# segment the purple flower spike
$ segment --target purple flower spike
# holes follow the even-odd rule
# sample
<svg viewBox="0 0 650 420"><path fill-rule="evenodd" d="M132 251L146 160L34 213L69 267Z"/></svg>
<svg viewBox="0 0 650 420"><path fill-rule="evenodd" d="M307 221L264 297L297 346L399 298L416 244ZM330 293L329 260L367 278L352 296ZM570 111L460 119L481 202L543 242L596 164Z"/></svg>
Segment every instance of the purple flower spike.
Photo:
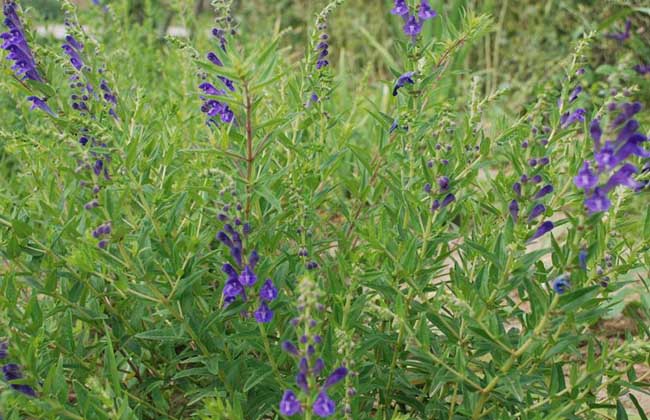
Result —
<svg viewBox="0 0 650 420"><path fill-rule="evenodd" d="M244 286L249 287L253 286L256 282L257 281L257 277L249 265L247 265L242 272L239 277L239 279L240 283Z"/></svg>
<svg viewBox="0 0 650 420"><path fill-rule="evenodd" d="M553 186L549 184L548 184L543 187L535 194L534 199L539 199L553 192Z"/></svg>
<svg viewBox="0 0 650 420"><path fill-rule="evenodd" d="M280 411L281 414L287 416L293 416L301 411L301 406L294 392L290 390L286 390L279 405Z"/></svg>
<svg viewBox="0 0 650 420"><path fill-rule="evenodd" d="M608 197L605 191L600 188L595 188L595 189L591 196L585 200L585 205L589 211L590 214L606 211L611 207L611 202Z"/></svg>
<svg viewBox="0 0 650 420"><path fill-rule="evenodd" d="M260 289L259 293L262 300L267 301L272 301L276 299L278 295L278 290L274 285L271 279L267 279L263 285Z"/></svg>
<svg viewBox="0 0 650 420"><path fill-rule="evenodd" d="M519 205L517 201L516 200L512 200L509 206L509 211L512 218L515 223L518 221L519 211Z"/></svg>
<svg viewBox="0 0 650 420"><path fill-rule="evenodd" d="M391 10L391 14L402 16L407 16L409 13L409 9L406 3L406 0L395 0L394 4L394 8Z"/></svg>
<svg viewBox="0 0 650 420"><path fill-rule="evenodd" d="M547 222L542 223L533 236L530 238L528 242L534 241L552 230L554 228L554 224L550 221L545 221Z"/></svg>
<svg viewBox="0 0 650 420"><path fill-rule="evenodd" d="M574 182L577 187L586 190L590 190L594 188L598 183L598 177L591 170L589 166L589 162L585 161L582 168L574 179Z"/></svg>
<svg viewBox="0 0 650 420"><path fill-rule="evenodd" d="M254 313L255 320L259 323L270 323L273 318L274 313L268 306L266 302L262 302L260 306Z"/></svg>
<svg viewBox="0 0 650 420"><path fill-rule="evenodd" d="M431 7L428 0L422 0L419 10L418 15L421 20L427 20L435 18L437 16L437 12Z"/></svg>
<svg viewBox="0 0 650 420"><path fill-rule="evenodd" d="M413 75L414 77L415 72L407 72L398 78L393 90L393 96L397 96L398 95L398 91L407 84L414 84Z"/></svg>
<svg viewBox="0 0 650 420"><path fill-rule="evenodd" d="M528 223L532 222L535 219L544 213L546 210L545 206L542 204L537 204L531 211L528 217Z"/></svg>
<svg viewBox="0 0 650 420"><path fill-rule="evenodd" d="M344 379L348 372L348 369L344 367L339 367L328 377L324 385L323 384L323 389L327 389Z"/></svg>
<svg viewBox="0 0 650 420"><path fill-rule="evenodd" d="M336 406L334 401L329 397L325 391L319 393L317 400L313 403L313 410L316 415L322 418L328 417L334 414L336 410Z"/></svg>
<svg viewBox="0 0 650 420"><path fill-rule="evenodd" d="M410 16L406 22L403 28L405 35L410 36L415 39L422 29L422 22L417 19L416 16Z"/></svg>

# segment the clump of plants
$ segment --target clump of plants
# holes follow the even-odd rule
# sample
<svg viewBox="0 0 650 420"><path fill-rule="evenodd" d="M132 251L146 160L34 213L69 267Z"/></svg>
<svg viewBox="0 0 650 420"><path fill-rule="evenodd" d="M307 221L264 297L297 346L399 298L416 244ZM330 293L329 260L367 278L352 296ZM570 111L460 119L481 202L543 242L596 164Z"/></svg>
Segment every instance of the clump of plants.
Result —
<svg viewBox="0 0 650 420"><path fill-rule="evenodd" d="M155 32L155 13L138 15L142 24L133 24L129 1L100 2L80 11L68 0L61 1L66 34L56 45L37 36L29 9L11 0L4 2L3 63L0 162L5 179L0 194L0 413L4 419L413 419L646 419L648 408L642 396L650 391L650 295L647 281L650 252L648 105L643 91L650 73L629 49L648 47L629 16L648 12L630 6L610 31L584 31L539 79L522 110L501 107L513 93L467 61L502 22L466 3L445 6L433 0L396 0L371 6L391 41L382 45L361 29L383 71L355 65L367 57L350 56L338 25L358 19L347 1L318 2L318 13L308 17L303 45L295 45L296 29L282 26L283 16L266 16L269 26L250 25L238 13L251 7L228 0L212 0L214 22L209 29L192 15L183 19L197 31L191 38L166 37L163 43ZM609 65L594 57L603 42L619 43ZM613 333L602 326L613 318L627 320L626 327ZM181 2L169 2L173 11L187 11Z"/></svg>

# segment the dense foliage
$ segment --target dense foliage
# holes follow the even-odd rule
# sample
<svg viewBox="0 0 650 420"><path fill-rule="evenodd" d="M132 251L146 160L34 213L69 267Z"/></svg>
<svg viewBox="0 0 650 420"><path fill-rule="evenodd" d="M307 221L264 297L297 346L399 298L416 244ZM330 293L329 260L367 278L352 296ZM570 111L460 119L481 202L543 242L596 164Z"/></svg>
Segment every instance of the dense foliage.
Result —
<svg viewBox="0 0 650 420"><path fill-rule="evenodd" d="M213 0L209 11L192 1L97 0L80 7L66 0L44 4L4 0L3 53L0 106L0 259L0 415L5 419L270 419L275 418L416 419L647 419L650 408L650 293L648 275L650 260L650 9L642 3L436 0L236 2ZM40 27L45 19L65 23L64 39L55 39ZM165 35L171 25L187 28L189 37Z"/></svg>

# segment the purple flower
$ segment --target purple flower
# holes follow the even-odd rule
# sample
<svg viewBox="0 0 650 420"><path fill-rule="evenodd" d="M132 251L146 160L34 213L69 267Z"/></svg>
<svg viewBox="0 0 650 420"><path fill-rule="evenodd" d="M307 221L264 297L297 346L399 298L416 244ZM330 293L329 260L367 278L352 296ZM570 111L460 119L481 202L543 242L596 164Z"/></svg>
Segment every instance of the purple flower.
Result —
<svg viewBox="0 0 650 420"><path fill-rule="evenodd" d="M415 83L412 77L416 73L414 72L407 72L398 78L393 90L393 96L397 96L398 94L398 90L403 87L407 84L413 84Z"/></svg>
<svg viewBox="0 0 650 420"><path fill-rule="evenodd" d="M223 63L214 52L209 52L207 55L207 59L217 66L222 67L223 65Z"/></svg>
<svg viewBox="0 0 650 420"><path fill-rule="evenodd" d="M237 279L231 278L226 283L223 290L223 295L227 298L234 298L240 295L244 296L245 290L243 286Z"/></svg>
<svg viewBox="0 0 650 420"><path fill-rule="evenodd" d="M8 343L5 341L1 342L0 343L0 360L7 358L8 354Z"/></svg>
<svg viewBox="0 0 650 420"><path fill-rule="evenodd" d="M570 93L569 98L569 103L575 102L578 98L580 94L583 90L582 86L579 85Z"/></svg>
<svg viewBox="0 0 650 420"><path fill-rule="evenodd" d="M521 183L517 182L513 184L513 191L518 195L516 196L521 196L522 192L522 188Z"/></svg>
<svg viewBox="0 0 650 420"><path fill-rule="evenodd" d="M348 369L344 367L339 367L327 378L325 384L323 385L323 389L327 389L344 379L348 372Z"/></svg>
<svg viewBox="0 0 650 420"><path fill-rule="evenodd" d="M315 414L322 418L328 417L334 414L336 410L336 406L334 401L330 398L325 391L321 391L318 396L312 407Z"/></svg>
<svg viewBox="0 0 650 420"><path fill-rule="evenodd" d="M406 3L406 0L395 0L394 4L394 8L391 10L391 14L402 16L405 16L409 14L409 9Z"/></svg>
<svg viewBox="0 0 650 420"><path fill-rule="evenodd" d="M606 211L611 207L611 202L607 196L606 192L603 189L596 187L592 194L586 199L584 203L590 214Z"/></svg>
<svg viewBox="0 0 650 420"><path fill-rule="evenodd" d="M445 176L441 176L443 177L438 178L437 182L442 192L446 191L449 189L449 185L450 181L448 177Z"/></svg>
<svg viewBox="0 0 650 420"><path fill-rule="evenodd" d="M226 94L225 90L218 89L213 85L211 83L205 82L201 84L200 83L199 87L203 92L210 95L221 96Z"/></svg>
<svg viewBox="0 0 650 420"><path fill-rule="evenodd" d="M410 36L414 39L421 32L422 28L422 22L420 21L414 15L409 17L405 24L403 28L405 35Z"/></svg>
<svg viewBox="0 0 650 420"><path fill-rule="evenodd" d="M626 163L618 170L614 173L607 183L603 190L606 193L610 191L614 188L619 185L623 185L634 190L638 189L642 184L636 181L632 176L637 173L637 169L633 164Z"/></svg>
<svg viewBox="0 0 650 420"><path fill-rule="evenodd" d="M11 363L3 366L2 369L5 381L9 382L12 381L22 379L23 377L20 366L16 364ZM33 397L37 397L35 390L31 387L27 385L21 384L12 384L11 387L15 390L29 396Z"/></svg>
<svg viewBox="0 0 650 420"><path fill-rule="evenodd" d="M273 318L274 313L268 306L266 302L262 302L260 306L254 313L255 320L259 323L269 323Z"/></svg>
<svg viewBox="0 0 650 420"><path fill-rule="evenodd" d="M533 207L528 217L528 223L532 222L535 219L544 213L546 210L545 206L542 204L538 204Z"/></svg>
<svg viewBox="0 0 650 420"><path fill-rule="evenodd" d="M281 346L283 350L289 353L294 355L298 355L299 353L298 348L290 341L284 341Z"/></svg>
<svg viewBox="0 0 650 420"><path fill-rule="evenodd" d="M32 102L32 104L30 108L30 110L40 109L52 116L56 118L57 117L51 109L47 104L44 99L39 98L35 96L29 96L27 99Z"/></svg>
<svg viewBox="0 0 650 420"><path fill-rule="evenodd" d="M249 265L247 265L239 276L239 281L243 286L250 287L254 285L257 280L257 277L252 269Z"/></svg>
<svg viewBox="0 0 650 420"><path fill-rule="evenodd" d="M598 183L598 177L590 170L588 161L585 161L583 165L582 169L580 169L576 177L574 177L574 182L577 187L586 190L590 190L594 188Z"/></svg>
<svg viewBox="0 0 650 420"><path fill-rule="evenodd" d="M553 186L549 184L548 184L543 187L535 194L534 199L539 199L553 192Z"/></svg>
<svg viewBox="0 0 650 420"><path fill-rule="evenodd" d="M84 64L82 59L79 54L84 47L71 36L69 34L66 38L67 43L63 44L62 48L66 55L70 56L70 62L76 70L81 70Z"/></svg>
<svg viewBox="0 0 650 420"><path fill-rule="evenodd" d="M328 66L329 64L330 63L326 60L318 60L316 65L316 69L319 70L323 68Z"/></svg>
<svg viewBox="0 0 650 420"><path fill-rule="evenodd" d="M595 149L598 150L600 149L600 143L602 136L602 129L600 125L599 119L595 119L591 122L590 127L590 132L591 136L594 141L595 145Z"/></svg>
<svg viewBox="0 0 650 420"><path fill-rule="evenodd" d="M585 109L579 108L572 112L567 112L561 117L560 121L562 128L566 128L571 125L577 122L584 122L586 113Z"/></svg>
<svg viewBox="0 0 650 420"><path fill-rule="evenodd" d="M509 205L509 211L512 218L515 223L518 221L519 211L519 205L517 201L513 199Z"/></svg>
<svg viewBox="0 0 650 420"><path fill-rule="evenodd" d="M568 279L564 276L561 276L553 280L552 285L552 289L558 294L563 294L570 288L570 284Z"/></svg>
<svg viewBox="0 0 650 420"><path fill-rule="evenodd" d="M624 32L617 32L606 34L606 37L617 41L622 43L623 42L630 38L631 26L631 20L627 19L625 24L625 28Z"/></svg>
<svg viewBox="0 0 650 420"><path fill-rule="evenodd" d="M306 374L302 372L301 372L296 375L296 383L298 387L306 393L310 392L309 391L309 387Z"/></svg>
<svg viewBox="0 0 650 420"><path fill-rule="evenodd" d="M449 193L451 194L446 195L441 204L441 206L443 208L452 203L456 199L454 195L454 194Z"/></svg>
<svg viewBox="0 0 650 420"><path fill-rule="evenodd" d="M537 239L549 232L554 228L554 226L553 222L549 221L544 221L538 228L534 234L528 241L529 242Z"/></svg>
<svg viewBox="0 0 650 420"><path fill-rule="evenodd" d="M437 16L437 12L431 8L428 0L422 0L421 3L419 10L418 15L421 20L427 20L435 18Z"/></svg>
<svg viewBox="0 0 650 420"><path fill-rule="evenodd" d="M643 75L650 74L650 64L639 64L634 67L634 70L641 75Z"/></svg>
<svg viewBox="0 0 650 420"><path fill-rule="evenodd" d="M314 362L314 365L312 369L313 374L316 376L318 376L323 370L325 366L324 363L323 359L319 358Z"/></svg>
<svg viewBox="0 0 650 420"><path fill-rule="evenodd" d="M587 268L588 251L584 248L580 250L578 258L581 269L586 270Z"/></svg>
<svg viewBox="0 0 650 420"><path fill-rule="evenodd" d="M267 279L263 285L260 289L259 294L261 299L265 301L272 301L276 299L278 295L278 290L274 285L271 279Z"/></svg>
<svg viewBox="0 0 650 420"><path fill-rule="evenodd" d="M280 411L281 414L287 416L293 416L301 411L301 406L294 392L290 390L286 390L279 405Z"/></svg>
<svg viewBox="0 0 650 420"><path fill-rule="evenodd" d="M25 37L24 29L17 12L17 6L15 2L11 1L4 4L3 11L5 17L4 24L9 30L1 34L0 37L3 41L1 48L8 52L7 59L15 62L12 68L17 76L23 80L27 79L42 82L43 80L38 72L34 58Z"/></svg>
<svg viewBox="0 0 650 420"><path fill-rule="evenodd" d="M218 79L221 80L224 85L232 92L236 91L235 90L234 84L233 81L223 76L218 76Z"/></svg>

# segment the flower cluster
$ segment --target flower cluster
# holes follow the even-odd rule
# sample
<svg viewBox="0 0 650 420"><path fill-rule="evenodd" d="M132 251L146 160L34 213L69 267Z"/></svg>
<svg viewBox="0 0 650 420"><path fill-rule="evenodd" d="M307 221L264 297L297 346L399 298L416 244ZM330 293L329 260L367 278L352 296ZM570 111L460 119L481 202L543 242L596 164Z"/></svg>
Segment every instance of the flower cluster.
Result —
<svg viewBox="0 0 650 420"><path fill-rule="evenodd" d="M113 119L118 120L115 108L117 104L117 97L104 78L105 70L101 67L96 69L96 74L89 57L85 57L85 47L83 42L79 41L82 31L72 11L68 11L66 15L65 25L67 32L64 43L61 47L69 62L69 83L73 92L70 97L71 107L82 116L89 120L89 125L98 120L102 110L108 109L108 113ZM77 172L84 172L88 174L87 180L81 181L81 186L89 189L92 197L84 206L84 210L91 211L99 207L99 195L103 183L111 180L109 168L111 157L109 153L99 150L108 150L108 145L94 136L92 132L85 125L78 130L78 143L83 148L78 160ZM110 222L104 222L92 231L93 238L97 240L98 249L107 249L112 228ZM100 79L99 88L93 85L93 80Z"/></svg>
<svg viewBox="0 0 650 420"><path fill-rule="evenodd" d="M244 222L237 216L232 219L229 215L231 207L227 204L217 218L224 223L223 230L219 231L216 236L217 240L228 247L234 264L226 263L222 266L222 270L228 277L223 289L224 305L229 305L240 296L245 303L247 300L247 289L253 288L257 282L257 277L255 270L260 258L257 250L252 250L246 259L245 255L243 241L252 231L249 223ZM252 313L257 323L269 323L273 318L274 313L268 305L278 297L278 291L271 279L267 278L258 291L259 307ZM241 211L241 205L236 205L237 211Z"/></svg>
<svg viewBox="0 0 650 420"><path fill-rule="evenodd" d="M324 309L322 304L318 303L319 297L315 283L308 277L301 280L298 307L302 315L290 322L298 331L302 331L297 345L290 341L283 341L282 349L297 359L298 371L295 381L302 398L298 397L293 389L286 389L279 405L281 415L292 416L307 409L322 418L330 417L336 413L336 403L328 394L328 390L341 381L348 375L348 369L344 366L340 366L332 371L324 380L320 381L325 368L325 361L316 355L316 349L322 342L322 337L315 332L319 322L312 318L313 313Z"/></svg>
<svg viewBox="0 0 650 420"><path fill-rule="evenodd" d="M15 2L11 1L3 5L4 23L8 30L7 32L0 34L0 37L3 41L2 48L9 53L7 59L11 60L15 63L12 67L17 76L23 80L27 79L42 82L43 80L38 71L36 63L30 48L26 40L23 26L17 12L17 6Z"/></svg>
<svg viewBox="0 0 650 420"><path fill-rule="evenodd" d="M583 108L577 108L573 110L568 110L561 115L560 122L561 128L566 128L576 123L585 121L586 110ZM583 90L582 86L578 85L569 93L568 104L570 105L574 103L579 97ZM558 101L558 106L561 110L563 107L563 102L560 98Z"/></svg>
<svg viewBox="0 0 650 420"><path fill-rule="evenodd" d="M213 83L206 81L207 75L204 73L200 76L203 81L198 86L202 93L200 98L203 102L201 110L207 117L207 124L218 126L222 123L229 124L233 122L235 118L233 112L226 102L214 98L226 96L229 91L234 93L235 89L233 81L222 75L218 75L217 78L224 88L217 88ZM230 12L230 6L227 2L216 11L220 12L217 17L216 22L217 26L212 29L212 35L217 40L219 48L223 53L226 53L227 43L226 34L235 35L235 30L234 21ZM211 51L205 56L209 61L217 67L223 67L223 63L215 51Z"/></svg>
<svg viewBox="0 0 650 420"><path fill-rule="evenodd" d="M438 197L433 199L431 207L431 212L434 212L442 208L446 207L453 202L456 198L453 193L449 192L450 188L450 179L446 176L441 176L437 178L436 183L438 188L436 194ZM432 184L427 182L424 187L425 193L430 194L434 194Z"/></svg>
<svg viewBox="0 0 650 420"><path fill-rule="evenodd" d="M584 203L590 214L605 211L611 207L611 202L608 197L608 193L621 184L636 191L643 188L645 184L635 180L633 176L638 172L637 167L626 161L633 156L650 157L650 152L641 146L649 139L639 131L639 122L633 118L642 108L641 103L635 103L625 103L620 106L610 106L610 111L618 113L612 120L604 134L600 119L594 119L590 125L590 133L594 143L594 161L585 161L574 179L575 186L585 191L586 198ZM613 137L602 143L603 134Z"/></svg>
<svg viewBox="0 0 650 420"><path fill-rule="evenodd" d="M316 64L316 69L320 70L329 65L329 61L326 59L329 54L329 36L327 32L328 26L327 22L324 20L319 23L317 27L320 33L319 38L319 43L317 44L315 49L317 53Z"/></svg>
<svg viewBox="0 0 650 420"><path fill-rule="evenodd" d="M2 365L2 371L4 380L8 382L22 379L23 377L21 369L19 365L12 363ZM33 397L37 397L36 391L30 386L26 384L10 384L11 388L28 396ZM0 360L5 360L8 356L8 342L0 342Z"/></svg>
<svg viewBox="0 0 650 420"><path fill-rule="evenodd" d="M637 73L641 75L645 75L650 74L650 64L644 64L642 63L635 66L634 69Z"/></svg>
<svg viewBox="0 0 650 420"><path fill-rule="evenodd" d="M424 21L435 18L437 16L437 12L433 10L428 0L422 0L417 13L411 14L410 10L405 0L395 0L393 9L391 10L391 14L401 16L404 20L405 24L403 28L404 34L411 37L415 41L417 37L421 32L423 27Z"/></svg>
<svg viewBox="0 0 650 420"><path fill-rule="evenodd" d="M529 157L527 161L528 171L520 175L519 179L513 184L513 190L515 197L510 203L508 207L511 217L516 224L520 221L521 206L527 203L527 208L525 222L530 225L536 222L536 220L545 214L547 210L544 200L554 191L553 185L547 181L546 167L550 164L550 158L545 155L546 147L548 143L546 139L542 138L539 142L535 142L528 140L524 140L520 147L526 151ZM552 221L547 220L540 224L528 241L532 241L539 238L553 229L554 225ZM535 128L532 133L538 133Z"/></svg>

